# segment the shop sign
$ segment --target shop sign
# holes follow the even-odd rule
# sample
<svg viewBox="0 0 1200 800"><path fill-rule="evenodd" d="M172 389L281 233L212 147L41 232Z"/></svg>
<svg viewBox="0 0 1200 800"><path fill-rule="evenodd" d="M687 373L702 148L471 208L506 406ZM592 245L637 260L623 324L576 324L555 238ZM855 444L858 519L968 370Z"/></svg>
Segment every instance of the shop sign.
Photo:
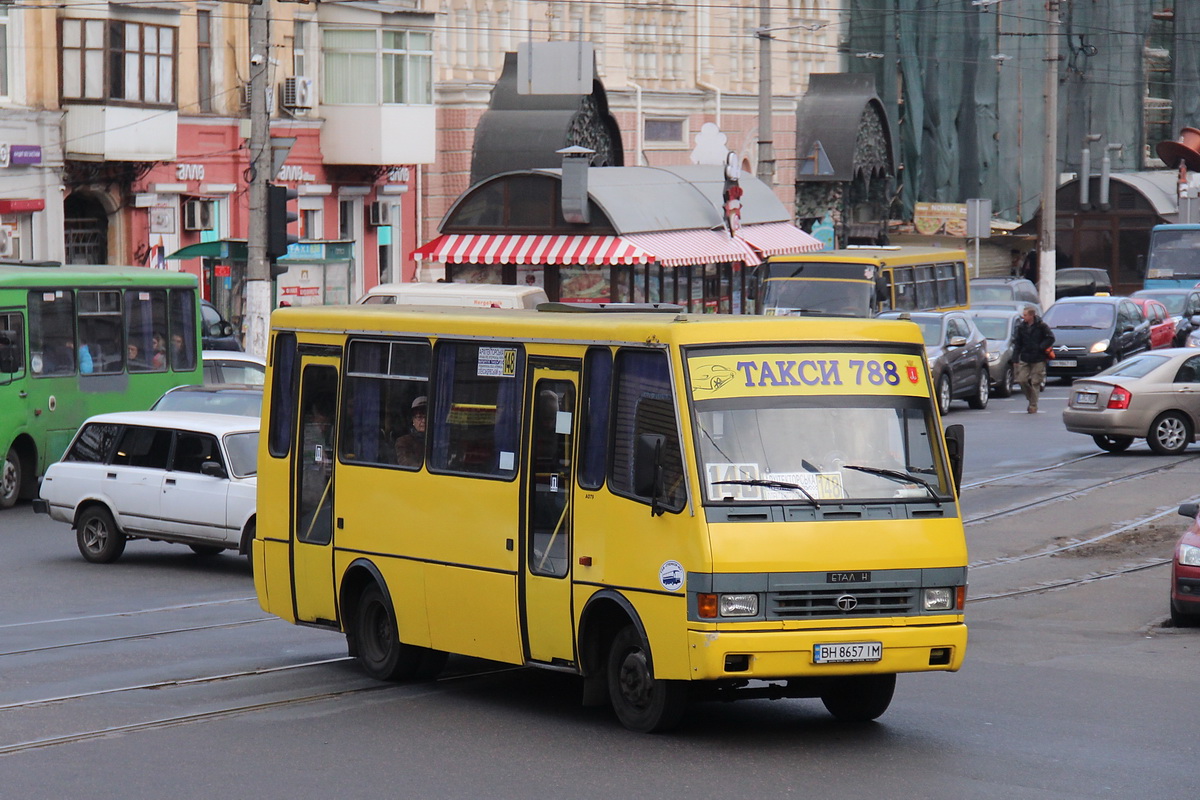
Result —
<svg viewBox="0 0 1200 800"><path fill-rule="evenodd" d="M36 145L25 145L0 143L0 167L6 168L11 166L26 165L37 165L42 164L41 147Z"/></svg>
<svg viewBox="0 0 1200 800"><path fill-rule="evenodd" d="M181 163L176 165L176 180L181 181L201 181L205 180L205 165L201 164L189 164Z"/></svg>
<svg viewBox="0 0 1200 800"><path fill-rule="evenodd" d="M944 235L965 237L967 228L967 204L917 202L914 209L914 224L918 233L925 235Z"/></svg>
<svg viewBox="0 0 1200 800"><path fill-rule="evenodd" d="M0 200L0 214L10 214L34 212L44 210L46 202L42 199L8 199L6 200Z"/></svg>
<svg viewBox="0 0 1200 800"><path fill-rule="evenodd" d="M215 277L222 277L226 278L231 277L232 271L231 266L227 264L218 264L213 267Z"/></svg>

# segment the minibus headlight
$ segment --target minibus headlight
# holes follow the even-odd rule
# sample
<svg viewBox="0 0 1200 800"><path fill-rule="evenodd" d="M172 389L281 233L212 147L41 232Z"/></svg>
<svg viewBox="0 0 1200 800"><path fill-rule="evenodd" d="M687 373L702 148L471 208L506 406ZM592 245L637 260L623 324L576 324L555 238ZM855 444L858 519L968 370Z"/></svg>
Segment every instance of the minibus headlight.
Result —
<svg viewBox="0 0 1200 800"><path fill-rule="evenodd" d="M719 594L719 612L721 617L742 617L758 615L758 594Z"/></svg>
<svg viewBox="0 0 1200 800"><path fill-rule="evenodd" d="M925 611L947 611L953 609L954 605L954 589L947 587L942 587L938 588L928 588L923 590L923 607Z"/></svg>

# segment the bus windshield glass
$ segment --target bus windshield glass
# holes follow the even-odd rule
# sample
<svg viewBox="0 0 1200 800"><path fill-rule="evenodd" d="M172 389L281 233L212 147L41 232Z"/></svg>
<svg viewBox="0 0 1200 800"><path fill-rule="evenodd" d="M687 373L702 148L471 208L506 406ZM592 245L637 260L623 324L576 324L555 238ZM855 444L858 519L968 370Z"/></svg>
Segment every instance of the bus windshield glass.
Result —
<svg viewBox="0 0 1200 800"><path fill-rule="evenodd" d="M1147 266L1147 279L1200 280L1200 260L1197 256L1200 251L1200 227L1154 229L1152 233Z"/></svg>
<svg viewBox="0 0 1200 800"><path fill-rule="evenodd" d="M928 396L926 368L919 356L909 354L760 352L749 354L704 355L688 358L696 425L696 437L706 503L793 503L816 506L824 502L940 502L951 498L951 489L937 449L937 425Z"/></svg>
<svg viewBox="0 0 1200 800"><path fill-rule="evenodd" d="M871 281L830 278L803 277L799 278L768 278L764 287L764 308L767 315L786 316L833 316L872 317L872 296L874 285Z"/></svg>

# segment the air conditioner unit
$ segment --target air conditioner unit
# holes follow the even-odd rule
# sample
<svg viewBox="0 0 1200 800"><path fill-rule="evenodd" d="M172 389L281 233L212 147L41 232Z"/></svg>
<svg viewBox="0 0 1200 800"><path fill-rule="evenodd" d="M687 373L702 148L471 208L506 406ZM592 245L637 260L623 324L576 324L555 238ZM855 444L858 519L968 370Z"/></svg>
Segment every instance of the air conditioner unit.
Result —
<svg viewBox="0 0 1200 800"><path fill-rule="evenodd" d="M210 230L214 228L214 204L213 200L193 199L184 202L184 229L189 231Z"/></svg>
<svg viewBox="0 0 1200 800"><path fill-rule="evenodd" d="M0 257L6 258L13 256L15 239L7 229L0 227Z"/></svg>
<svg viewBox="0 0 1200 800"><path fill-rule="evenodd" d="M381 227L390 225L390 208L387 203L377 201L368 204L368 224L375 227Z"/></svg>
<svg viewBox="0 0 1200 800"><path fill-rule="evenodd" d="M282 86L282 103L285 108L294 109L311 109L313 105L313 79L303 76L286 77Z"/></svg>

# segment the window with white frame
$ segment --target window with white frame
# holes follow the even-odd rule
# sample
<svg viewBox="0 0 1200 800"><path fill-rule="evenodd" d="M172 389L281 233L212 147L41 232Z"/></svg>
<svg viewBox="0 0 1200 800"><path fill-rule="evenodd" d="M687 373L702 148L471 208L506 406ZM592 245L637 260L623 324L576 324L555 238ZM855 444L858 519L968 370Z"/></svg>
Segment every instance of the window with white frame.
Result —
<svg viewBox="0 0 1200 800"><path fill-rule="evenodd" d="M322 101L332 104L386 104L431 105L433 90L432 67L433 59L431 32L396 29L326 28L322 30Z"/></svg>
<svg viewBox="0 0 1200 800"><path fill-rule="evenodd" d="M0 5L0 97L9 97L10 89L9 84L11 67L9 61L9 10L7 5Z"/></svg>
<svg viewBox="0 0 1200 800"><path fill-rule="evenodd" d="M682 147L686 147L688 143L688 128L685 119L651 118L645 118L643 126L644 140L644 147L666 149Z"/></svg>
<svg viewBox="0 0 1200 800"><path fill-rule="evenodd" d="M176 29L171 27L116 20L81 19L63 19L62 24L61 70L63 100L112 100L149 105L170 106L175 104Z"/></svg>

